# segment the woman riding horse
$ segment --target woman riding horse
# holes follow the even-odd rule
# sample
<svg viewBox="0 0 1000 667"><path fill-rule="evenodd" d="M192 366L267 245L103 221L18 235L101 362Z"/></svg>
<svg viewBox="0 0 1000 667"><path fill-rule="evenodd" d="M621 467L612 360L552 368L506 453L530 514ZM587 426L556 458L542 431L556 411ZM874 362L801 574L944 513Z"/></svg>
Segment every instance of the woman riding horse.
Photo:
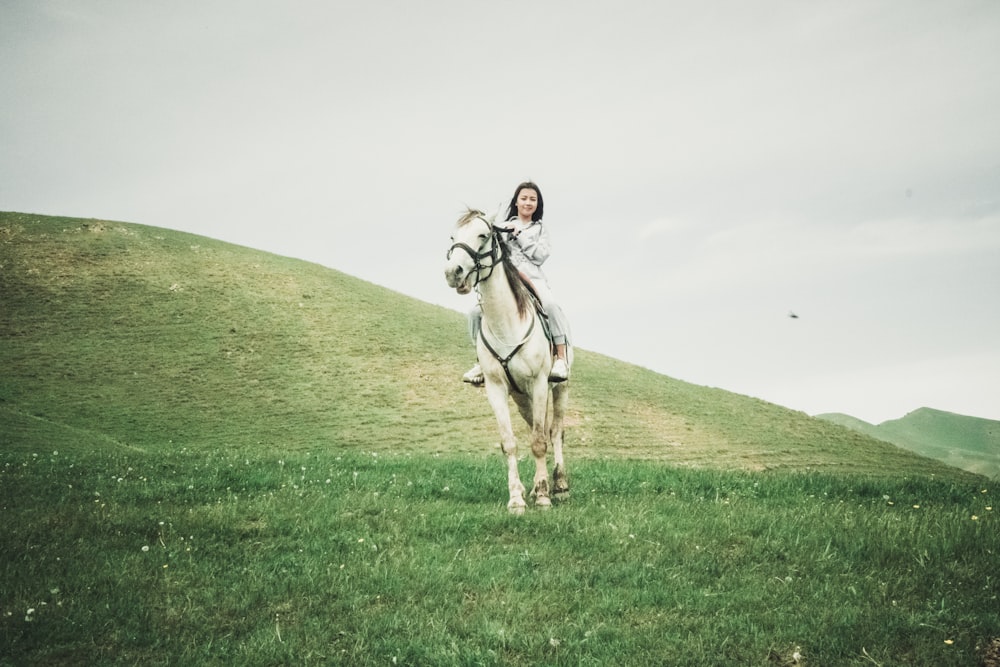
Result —
<svg viewBox="0 0 1000 667"><path fill-rule="evenodd" d="M511 261L508 246L499 238L506 232L498 228L479 211L469 210L459 221L453 234L445 269L446 281L460 294L467 294L475 290L479 293L482 321L476 346L488 399L496 417L501 437L501 448L508 465L509 512L520 514L525 510L524 488L518 474L517 445L512 426L509 402L511 397L531 430L531 448L536 467L531 495L537 508L551 507L549 480L546 463L547 446L552 445L554 465L552 493L557 497L568 495L569 487L563 457L563 422L568 400L569 382L550 382L549 378L554 361L552 345L546 335L528 291ZM564 352L567 368L572 366L572 347L567 345Z"/></svg>
<svg viewBox="0 0 1000 667"><path fill-rule="evenodd" d="M553 295L541 265L550 257L550 243L547 229L542 222L544 203L539 187L528 180L518 185L508 206L505 219L508 224L497 227L505 232L505 240L512 264L519 270L541 302L542 308L546 314L557 356L550 374L550 380L556 382L565 381L569 375L566 351L570 330L568 321ZM474 346L478 339L481 325L482 311L478 304L469 314L469 330ZM483 383L483 374L478 361L463 377L463 381L478 385Z"/></svg>

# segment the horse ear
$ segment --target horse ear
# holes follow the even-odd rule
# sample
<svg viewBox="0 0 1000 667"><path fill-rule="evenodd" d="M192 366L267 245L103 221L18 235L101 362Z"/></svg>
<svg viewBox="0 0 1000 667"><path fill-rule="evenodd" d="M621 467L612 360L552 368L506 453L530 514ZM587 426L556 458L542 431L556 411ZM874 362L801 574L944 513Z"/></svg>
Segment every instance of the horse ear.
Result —
<svg viewBox="0 0 1000 667"><path fill-rule="evenodd" d="M492 225L496 224L498 220L501 222L503 222L502 216L503 204L500 204L495 212L488 218L488 222Z"/></svg>

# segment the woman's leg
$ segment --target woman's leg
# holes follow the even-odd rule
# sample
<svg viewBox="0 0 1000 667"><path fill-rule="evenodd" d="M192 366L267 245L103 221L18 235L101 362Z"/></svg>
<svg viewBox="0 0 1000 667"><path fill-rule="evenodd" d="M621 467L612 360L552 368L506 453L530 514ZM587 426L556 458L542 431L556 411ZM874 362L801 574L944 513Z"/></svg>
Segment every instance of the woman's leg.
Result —
<svg viewBox="0 0 1000 667"><path fill-rule="evenodd" d="M533 284L548 318L549 327L555 348L555 358L550 376L552 381L562 381L568 379L569 371L568 360L566 348L569 343L570 330L568 321L560 305L556 302L546 281L537 279Z"/></svg>

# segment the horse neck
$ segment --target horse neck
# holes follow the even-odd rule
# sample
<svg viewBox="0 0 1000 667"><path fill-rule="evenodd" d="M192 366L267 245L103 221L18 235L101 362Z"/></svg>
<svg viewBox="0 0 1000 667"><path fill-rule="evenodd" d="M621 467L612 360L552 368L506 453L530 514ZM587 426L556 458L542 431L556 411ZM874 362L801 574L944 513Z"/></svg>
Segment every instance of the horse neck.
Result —
<svg viewBox="0 0 1000 667"><path fill-rule="evenodd" d="M500 337L522 334L525 321L519 313L515 297L502 264L498 264L489 276L479 283L480 301L484 317L489 324L490 330Z"/></svg>

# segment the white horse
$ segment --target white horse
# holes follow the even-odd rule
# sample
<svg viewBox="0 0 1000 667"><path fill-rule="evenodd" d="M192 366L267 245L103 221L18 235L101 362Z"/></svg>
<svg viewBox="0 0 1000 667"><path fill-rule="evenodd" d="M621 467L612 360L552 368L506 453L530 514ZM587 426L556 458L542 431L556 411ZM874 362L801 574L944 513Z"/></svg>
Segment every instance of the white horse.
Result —
<svg viewBox="0 0 1000 667"><path fill-rule="evenodd" d="M568 382L550 383L548 378L553 361L553 351L528 290L507 257L506 249L494 224L495 216L488 218L480 211L470 209L458 220L447 258L445 274L448 285L461 294L469 294L474 288L479 294L483 317L481 333L476 343L479 362L484 374L486 395L498 421L502 451L508 463L509 511L518 514L525 511L524 487L520 480L517 463L517 443L513 432L508 396L512 396L521 414L531 429L531 447L536 467L531 495L537 508L549 508L551 504L546 458L548 443L552 443L554 463L552 493L558 498L568 497L569 487L563 457L563 422L569 394ZM572 348L567 353L568 363L572 363Z"/></svg>

